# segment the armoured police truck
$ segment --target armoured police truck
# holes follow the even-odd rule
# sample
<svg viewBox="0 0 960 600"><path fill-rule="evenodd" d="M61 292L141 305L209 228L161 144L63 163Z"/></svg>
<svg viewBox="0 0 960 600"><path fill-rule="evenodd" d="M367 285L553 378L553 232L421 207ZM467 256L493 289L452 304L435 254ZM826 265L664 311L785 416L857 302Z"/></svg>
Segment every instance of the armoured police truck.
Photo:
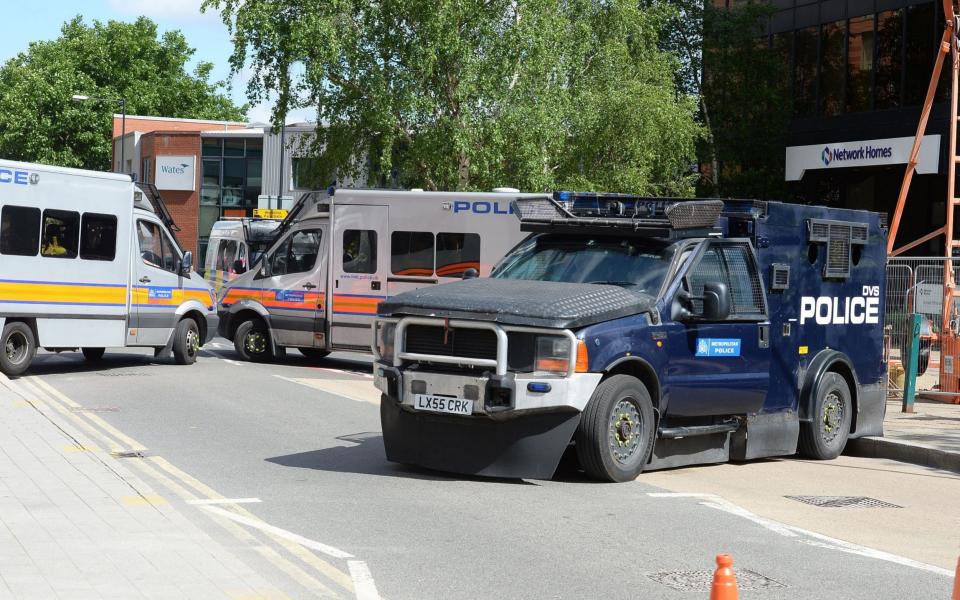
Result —
<svg viewBox="0 0 960 600"><path fill-rule="evenodd" d="M178 364L195 363L199 347L216 332L217 324L214 295L200 275L192 271L192 252L181 252L170 229L175 226L153 186L132 183L130 176L0 160L0 371L7 375L19 375L29 367L38 346L57 351L80 349L88 360L99 360L106 348L130 346L153 347L159 356L172 350Z"/></svg>
<svg viewBox="0 0 960 600"><path fill-rule="evenodd" d="M369 352L372 327L378 303L390 296L413 289L490 273L495 262L524 237L510 205L514 200L530 197L549 198L503 189L489 193L466 193L341 189L304 194L277 230L277 240L255 268L233 279L220 292L220 334L233 341L238 354L246 360L262 361L282 355L286 348L296 348L308 358L322 358L334 350Z"/></svg>
<svg viewBox="0 0 960 600"><path fill-rule="evenodd" d="M568 448L589 476L608 481L630 481L643 470L795 454L822 460L838 456L850 438L883 433L885 367L882 360L885 245L886 232L877 213L771 202L724 200L661 200L618 195L560 193L545 199L518 199L513 206L524 231L531 234L496 266L492 277L421 289L395 296L381 304L375 330L375 383L382 392L381 418L386 457L391 461L462 473L502 477L550 478Z"/></svg>

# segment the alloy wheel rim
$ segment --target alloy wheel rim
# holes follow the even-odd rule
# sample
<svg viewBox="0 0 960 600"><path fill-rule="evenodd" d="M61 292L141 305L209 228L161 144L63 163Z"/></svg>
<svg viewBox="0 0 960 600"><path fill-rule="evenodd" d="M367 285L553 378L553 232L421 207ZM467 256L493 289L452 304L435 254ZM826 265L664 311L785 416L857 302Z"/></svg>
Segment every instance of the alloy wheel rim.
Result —
<svg viewBox="0 0 960 600"><path fill-rule="evenodd" d="M639 451L640 442L642 437L642 430L643 420L636 402L631 398L625 398L618 401L610 415L609 426L609 448L612 456L618 463L625 464L634 459Z"/></svg>
<svg viewBox="0 0 960 600"><path fill-rule="evenodd" d="M824 400L821 424L821 429L824 441L830 443L834 441L839 434L844 418L844 405L843 400L839 393L835 391L831 391Z"/></svg>
<svg viewBox="0 0 960 600"><path fill-rule="evenodd" d="M265 337L260 331L251 331L246 336L244 340L244 347L252 354L262 354L266 351Z"/></svg>
<svg viewBox="0 0 960 600"><path fill-rule="evenodd" d="M187 351L190 356L195 356L198 352L200 347L199 338L198 332L194 329L190 329L187 333L186 339L186 343Z"/></svg>

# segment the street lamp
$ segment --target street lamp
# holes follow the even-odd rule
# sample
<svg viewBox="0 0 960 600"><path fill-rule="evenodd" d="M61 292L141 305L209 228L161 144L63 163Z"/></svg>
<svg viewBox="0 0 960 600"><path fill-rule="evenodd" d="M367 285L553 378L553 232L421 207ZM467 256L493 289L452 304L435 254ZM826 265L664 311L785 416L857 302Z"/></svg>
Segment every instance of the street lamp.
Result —
<svg viewBox="0 0 960 600"><path fill-rule="evenodd" d="M72 100L78 103L88 101L112 103L116 103L120 105L122 113L121 153L120 162L120 173L124 172L125 148L125 126L126 100L123 98L107 98L93 97L85 95L76 94L72 96ZM111 121L111 132L112 130L112 119Z"/></svg>

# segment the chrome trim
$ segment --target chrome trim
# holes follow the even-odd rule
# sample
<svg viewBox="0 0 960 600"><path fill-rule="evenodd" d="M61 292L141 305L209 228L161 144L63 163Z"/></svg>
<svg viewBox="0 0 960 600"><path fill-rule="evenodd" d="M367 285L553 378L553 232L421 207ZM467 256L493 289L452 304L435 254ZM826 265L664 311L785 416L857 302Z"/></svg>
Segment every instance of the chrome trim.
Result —
<svg viewBox="0 0 960 600"><path fill-rule="evenodd" d="M576 372L578 340L574 333L568 329L553 329L515 326L503 326L489 322L421 317L404 317L399 320L394 336L395 346L393 361L393 367L401 367L404 360L484 367L494 367L498 376L506 375L508 368L508 332L518 332L567 337L570 343L567 378ZM492 330L497 338L497 360L411 353L405 351L406 329L408 325L443 326L458 329Z"/></svg>

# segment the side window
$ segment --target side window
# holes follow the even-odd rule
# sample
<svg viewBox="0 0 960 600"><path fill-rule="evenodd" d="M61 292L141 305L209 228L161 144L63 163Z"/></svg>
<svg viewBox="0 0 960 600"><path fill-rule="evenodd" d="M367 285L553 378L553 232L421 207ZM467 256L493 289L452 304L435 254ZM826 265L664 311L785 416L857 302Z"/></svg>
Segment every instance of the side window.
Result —
<svg viewBox="0 0 960 600"><path fill-rule="evenodd" d="M42 232L41 255L47 257L74 259L78 254L78 243L80 223L80 216L78 212L54 210L48 209L43 211L43 227Z"/></svg>
<svg viewBox="0 0 960 600"><path fill-rule="evenodd" d="M36 256L40 245L41 217L41 211L36 208L7 205L0 212L0 253L7 255Z"/></svg>
<svg viewBox="0 0 960 600"><path fill-rule="evenodd" d="M231 271L237 256L238 246L238 242L234 240L220 240L215 267L218 270Z"/></svg>
<svg viewBox="0 0 960 600"><path fill-rule="evenodd" d="M480 270L480 235L472 233L441 233L437 233L436 254L436 274L441 277L462 277L465 270L472 268Z"/></svg>
<svg viewBox="0 0 960 600"><path fill-rule="evenodd" d="M271 259L271 275L275 276L313 271L319 252L322 231L318 230L305 230L295 232L286 238L276 250Z"/></svg>
<svg viewBox="0 0 960 600"><path fill-rule="evenodd" d="M169 271L176 272L178 256L171 241L162 230L158 224L139 220L137 229L141 256L144 262L151 266Z"/></svg>
<svg viewBox="0 0 960 600"><path fill-rule="evenodd" d="M377 272L377 235L375 230L345 230L343 236L343 271L347 273L358 273L371 274Z"/></svg>
<svg viewBox="0 0 960 600"><path fill-rule="evenodd" d="M107 261L114 261L116 254L117 222L117 216L92 213L84 213L81 220L80 254L81 259Z"/></svg>
<svg viewBox="0 0 960 600"><path fill-rule="evenodd" d="M717 246L709 248L690 272L688 276L690 294L694 297L692 301L694 313L703 313L703 304L701 298L703 294L704 284L710 282L719 282L726 283L726 278L723 271L722 261Z"/></svg>
<svg viewBox="0 0 960 600"><path fill-rule="evenodd" d="M394 275L413 276L432 276L434 271L434 238L432 233L424 232L394 231L391 236L391 271Z"/></svg>
<svg viewBox="0 0 960 600"><path fill-rule="evenodd" d="M759 315L765 312L762 288L757 271L752 264L752 260L746 247L742 246L723 246L721 248L728 276L728 285L731 297L731 315Z"/></svg>

